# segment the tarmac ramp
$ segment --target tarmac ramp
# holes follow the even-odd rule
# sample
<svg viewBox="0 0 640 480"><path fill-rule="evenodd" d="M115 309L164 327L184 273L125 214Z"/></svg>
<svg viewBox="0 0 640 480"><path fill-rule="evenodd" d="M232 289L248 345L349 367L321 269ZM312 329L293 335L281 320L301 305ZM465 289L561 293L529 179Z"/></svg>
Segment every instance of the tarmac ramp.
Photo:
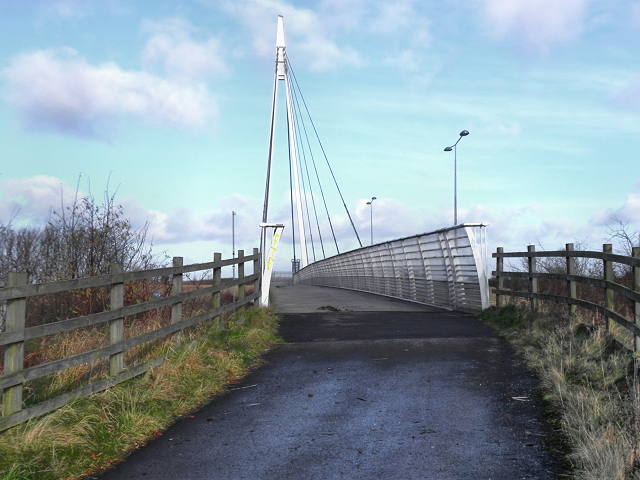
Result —
<svg viewBox="0 0 640 480"><path fill-rule="evenodd" d="M365 293L324 287L289 286L272 289L271 304L281 315L280 333L289 343L277 346L265 356L266 364L251 374L226 395L216 398L190 418L178 421L164 435L133 454L127 460L99 478L106 480L143 479L163 480L256 479L386 479L480 480L555 479L563 472L560 462L545 445L551 433L542 416L542 407L536 396L537 384L508 346L474 316Z"/></svg>

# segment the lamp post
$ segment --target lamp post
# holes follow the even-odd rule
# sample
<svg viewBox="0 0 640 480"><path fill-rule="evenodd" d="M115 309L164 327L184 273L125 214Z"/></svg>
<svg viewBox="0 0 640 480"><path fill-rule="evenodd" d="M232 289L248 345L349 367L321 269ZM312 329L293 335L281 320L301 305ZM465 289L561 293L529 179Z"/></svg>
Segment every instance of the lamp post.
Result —
<svg viewBox="0 0 640 480"><path fill-rule="evenodd" d="M374 200L376 200L376 197L372 197L371 201L366 203L368 205L370 205L370 212L371 238L371 245L373 245L373 236L372 217L372 205Z"/></svg>
<svg viewBox="0 0 640 480"><path fill-rule="evenodd" d="M457 225L457 164L457 145L461 138L465 136L469 135L469 133L466 129L460 132L458 140L456 141L454 145L445 148L444 151L448 152L452 150L454 151L454 226Z"/></svg>

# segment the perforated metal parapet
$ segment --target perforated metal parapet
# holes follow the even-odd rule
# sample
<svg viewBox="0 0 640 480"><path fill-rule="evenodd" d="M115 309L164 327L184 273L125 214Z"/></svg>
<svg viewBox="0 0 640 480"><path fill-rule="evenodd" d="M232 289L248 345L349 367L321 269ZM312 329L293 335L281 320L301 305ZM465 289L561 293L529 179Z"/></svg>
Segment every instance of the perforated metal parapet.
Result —
<svg viewBox="0 0 640 480"><path fill-rule="evenodd" d="M310 264L294 276L294 284L321 285L366 291L451 309L473 312L478 312L490 305L487 272L486 223L466 224L361 248Z"/></svg>

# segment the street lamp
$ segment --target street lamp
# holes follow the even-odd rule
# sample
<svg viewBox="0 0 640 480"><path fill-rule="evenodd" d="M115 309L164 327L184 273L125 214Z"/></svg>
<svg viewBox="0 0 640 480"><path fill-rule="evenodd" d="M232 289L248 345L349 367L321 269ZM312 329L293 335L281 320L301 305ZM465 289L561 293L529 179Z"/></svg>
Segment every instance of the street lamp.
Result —
<svg viewBox="0 0 640 480"><path fill-rule="evenodd" d="M461 138L465 136L469 135L469 131L464 130L459 133L459 138L454 145L445 148L444 151L448 152L454 150L454 226L457 225L457 145Z"/></svg>
<svg viewBox="0 0 640 480"><path fill-rule="evenodd" d="M370 209L371 213L370 214L371 219L370 223L371 227L371 245L373 245L373 237L372 218L372 205L374 200L376 200L376 197L372 197L371 201L366 203L368 205L370 205Z"/></svg>

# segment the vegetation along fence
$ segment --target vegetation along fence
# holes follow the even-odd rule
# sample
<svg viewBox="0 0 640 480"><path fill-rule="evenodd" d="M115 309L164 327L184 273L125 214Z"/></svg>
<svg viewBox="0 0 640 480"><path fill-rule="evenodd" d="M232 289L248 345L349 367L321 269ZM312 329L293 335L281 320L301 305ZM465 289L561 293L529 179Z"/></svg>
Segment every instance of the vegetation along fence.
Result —
<svg viewBox="0 0 640 480"><path fill-rule="evenodd" d="M613 254L611 244L604 244L602 252L594 251L576 251L573 244L567 244L565 251L536 251L534 245L528 246L527 252L504 252L501 246L493 256L496 260L496 271L492 272L496 280L496 286L493 290L496 296L496 304L499 308L505 304L505 297L516 297L529 299L532 307L537 308L540 300L567 305L570 313L575 314L579 307L601 315L605 320L606 328L610 328L615 322L629 331L631 338L633 351L640 351L640 248L636 247L632 249L632 256ZM521 258L523 271L505 271L504 258Z"/></svg>
<svg viewBox="0 0 640 480"><path fill-rule="evenodd" d="M181 257L174 257L172 267L126 272L117 264L112 265L110 274L51 283L27 284L27 274L10 273L6 288L0 289L0 302L6 301L5 331L0 333L0 350L4 350L4 363L0 372L0 388L3 392L0 431L64 405L73 399L89 395L136 376L163 362L164 354L142 362L140 353L154 353L153 346L166 337L212 319L220 324L220 316L254 303L260 297L259 250L255 249L250 257L240 250L237 258L222 260L221 254L216 253L212 262L184 266ZM104 337L102 346L42 363L33 358L37 350L33 345L44 345L43 338L52 340L46 345L61 345L63 336L75 332L76 336L71 338L77 343L82 331L85 336ZM88 315L84 310L79 317L71 308L71 318L31 325L35 305L42 311L54 308L65 295L92 299ZM71 370L92 365L84 375L82 386L36 403L38 396L37 388L46 385L51 388L52 379ZM222 282L221 268L238 264L238 278ZM183 283L183 276L197 271L204 278L212 273L212 280ZM221 292L230 288L234 290L232 303L221 306ZM143 286L150 294L141 300L139 296L125 294ZM192 316L183 315L183 305L193 305L200 301ZM245 262L253 262L253 274L245 276ZM132 328L136 323L145 323L147 328Z"/></svg>

